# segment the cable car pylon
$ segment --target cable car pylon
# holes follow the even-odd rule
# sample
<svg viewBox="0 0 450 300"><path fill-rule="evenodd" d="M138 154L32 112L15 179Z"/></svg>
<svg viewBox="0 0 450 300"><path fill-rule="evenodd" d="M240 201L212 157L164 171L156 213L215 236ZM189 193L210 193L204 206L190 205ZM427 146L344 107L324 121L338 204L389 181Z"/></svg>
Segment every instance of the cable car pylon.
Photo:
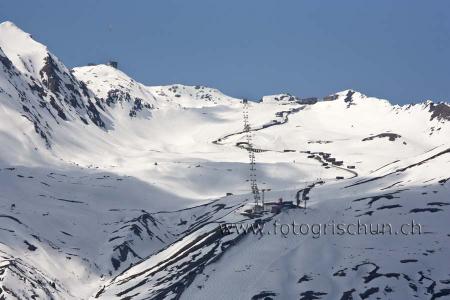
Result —
<svg viewBox="0 0 450 300"><path fill-rule="evenodd" d="M255 150L253 146L252 137L252 133L249 121L249 105L247 99L243 99L242 104L243 102L243 114L244 128L243 132L246 134L247 148L249 159L249 180L252 193L254 200L255 206L254 211L259 212L263 210L261 203L261 198L258 186L257 185L256 169Z"/></svg>

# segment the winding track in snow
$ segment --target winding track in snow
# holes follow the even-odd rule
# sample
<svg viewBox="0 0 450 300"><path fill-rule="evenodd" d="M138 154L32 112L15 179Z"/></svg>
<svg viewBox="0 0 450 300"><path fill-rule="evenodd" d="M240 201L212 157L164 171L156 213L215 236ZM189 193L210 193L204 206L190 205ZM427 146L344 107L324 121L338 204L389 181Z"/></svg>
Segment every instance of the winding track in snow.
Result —
<svg viewBox="0 0 450 300"><path fill-rule="evenodd" d="M253 132L258 131L269 128L273 126L277 126L285 124L289 121L289 116L292 114L297 113L303 110L307 105L299 105L301 106L285 111L280 111L275 113L275 115L283 114L283 120L279 121L266 123L261 126L256 128L251 129L249 130ZM224 145L223 141L233 136L240 135L245 133L245 131L240 131L238 132L230 133L215 140L211 143L218 145ZM352 170L331 164L330 166L350 173L354 176L347 179L358 177L358 173ZM257 148L259 149L253 149L257 152L274 152L283 153L284 151L269 149L263 149ZM247 149L243 145L246 143L237 143L235 146L242 149ZM319 157L320 162L325 163L322 158ZM300 152L303 153L305 152Z"/></svg>
<svg viewBox="0 0 450 300"><path fill-rule="evenodd" d="M285 111L280 111L275 113L276 116L281 114L284 120L280 121L266 123L261 126L256 128L251 129L249 130L253 132L258 131L269 128L273 126L277 126L285 124L289 121L289 116L292 114L297 113L303 110L307 105L299 105L301 106ZM246 132L242 130L242 131L231 133L216 139L211 143L218 145L225 145L223 141L233 136L240 135ZM359 176L357 172L349 169L332 164L329 166L337 169L348 172L354 176L348 178L346 179L351 179ZM284 153L284 151L269 149L263 149L257 148L259 149L253 149L257 152L273 152ZM235 146L239 148L247 150L245 146L245 142L241 143L237 143ZM314 158L322 163L322 164L326 162L322 157L316 155ZM301 151L300 151L302 153L306 153Z"/></svg>
<svg viewBox="0 0 450 300"><path fill-rule="evenodd" d="M307 105L301 105L301 106L285 111L276 112L275 114L276 116L281 114L284 120L280 121L266 123L261 126L249 130L253 132L258 131L269 128L273 126L277 126L285 124L289 121L289 116L294 113L297 113L303 110ZM300 189L296 192L296 196L297 206L299 206L302 200L305 204L305 209L307 199L309 199L308 194L315 185L325 183L321 180L318 180L307 186ZM232 133L221 137L211 142L217 145L225 145L223 141L233 136L240 135L245 133L245 131L241 131ZM335 165L331 162L330 167L349 172L353 176L346 179L351 179L359 176L357 172L346 168ZM309 154L313 154L315 159L323 165L324 163L328 163L324 158L316 153L306 153ZM269 149L261 149L257 148L259 149L254 149L255 152L273 152L284 153L284 151L275 150ZM248 144L245 142L235 144L236 147L247 150L245 146L242 146ZM307 152L299 151L301 153L305 153ZM302 195L301 200L300 195Z"/></svg>
<svg viewBox="0 0 450 300"><path fill-rule="evenodd" d="M281 121L277 121L263 124L262 126L255 128L250 129L252 132L261 130L269 128L273 126L276 126L286 124L289 120L289 115L299 112L305 108L305 105L301 105L301 106L294 108L290 110L277 112L276 115L281 113L283 118L283 120ZM245 131L244 130L237 132L229 134L228 134L213 141L211 142L214 144L220 145L224 145L225 144L221 143L223 140L227 139L232 136L239 135L245 133ZM272 151L276 152L273 150L266 150L260 149L258 150L267 151Z"/></svg>

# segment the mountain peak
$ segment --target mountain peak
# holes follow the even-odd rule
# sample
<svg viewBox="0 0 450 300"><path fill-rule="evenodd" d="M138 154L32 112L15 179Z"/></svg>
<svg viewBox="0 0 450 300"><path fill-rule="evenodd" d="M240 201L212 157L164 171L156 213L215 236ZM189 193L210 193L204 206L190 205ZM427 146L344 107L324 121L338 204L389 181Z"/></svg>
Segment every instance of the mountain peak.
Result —
<svg viewBox="0 0 450 300"><path fill-rule="evenodd" d="M92 65L76 67L72 69L74 73L85 74L91 74L102 77L103 78L111 80L112 79L116 79L116 80L120 79L128 81L134 81L131 77L122 71L109 65L105 64L94 64L96 65Z"/></svg>
<svg viewBox="0 0 450 300"><path fill-rule="evenodd" d="M5 54L20 71L26 73L32 73L37 74L44 64L44 60L49 54L46 46L34 40L30 34L25 32L10 21L7 21L0 24L0 46Z"/></svg>
<svg viewBox="0 0 450 300"><path fill-rule="evenodd" d="M280 93L282 94L269 95L263 96L261 100L260 101L265 103L274 102L274 103L279 102L294 102L299 100L301 99L296 96L292 95L288 93Z"/></svg>
<svg viewBox="0 0 450 300"><path fill-rule="evenodd" d="M18 31L24 32L21 29L12 22L10 21L5 21L1 23L0 24L0 28L6 28L16 30L20 30Z"/></svg>
<svg viewBox="0 0 450 300"><path fill-rule="evenodd" d="M358 91L351 89L347 89L336 93L334 94L336 95L344 97L353 97L364 98L368 98L368 96Z"/></svg>

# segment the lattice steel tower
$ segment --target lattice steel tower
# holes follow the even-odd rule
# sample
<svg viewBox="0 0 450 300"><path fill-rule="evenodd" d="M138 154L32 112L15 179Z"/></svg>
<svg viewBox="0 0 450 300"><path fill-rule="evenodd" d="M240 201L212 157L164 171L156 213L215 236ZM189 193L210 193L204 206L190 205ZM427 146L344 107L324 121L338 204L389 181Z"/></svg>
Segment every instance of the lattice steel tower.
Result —
<svg viewBox="0 0 450 300"><path fill-rule="evenodd" d="M246 135L247 145L247 149L250 163L249 168L249 180L251 189L254 199L256 205L259 205L261 200L259 190L257 185L256 176L256 172L255 163L256 165L255 156L255 150L253 147L252 137L252 133L251 128L249 122L248 100L243 98L243 111L244 131L243 131Z"/></svg>

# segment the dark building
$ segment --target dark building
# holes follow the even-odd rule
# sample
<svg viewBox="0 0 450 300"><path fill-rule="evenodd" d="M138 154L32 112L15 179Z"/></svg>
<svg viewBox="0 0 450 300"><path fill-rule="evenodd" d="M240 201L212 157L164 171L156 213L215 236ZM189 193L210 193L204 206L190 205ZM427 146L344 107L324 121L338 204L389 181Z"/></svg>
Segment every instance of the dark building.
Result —
<svg viewBox="0 0 450 300"><path fill-rule="evenodd" d="M334 94L335 95L330 95L323 98L323 101L332 101L337 99L338 97L338 95Z"/></svg>
<svg viewBox="0 0 450 300"><path fill-rule="evenodd" d="M318 98L316 97L311 97L307 98L304 98L297 101L300 104L310 104L310 105L314 104L318 102Z"/></svg>
<svg viewBox="0 0 450 300"><path fill-rule="evenodd" d="M118 69L118 62L116 61L109 61L107 64L107 65L112 67L116 69Z"/></svg>

